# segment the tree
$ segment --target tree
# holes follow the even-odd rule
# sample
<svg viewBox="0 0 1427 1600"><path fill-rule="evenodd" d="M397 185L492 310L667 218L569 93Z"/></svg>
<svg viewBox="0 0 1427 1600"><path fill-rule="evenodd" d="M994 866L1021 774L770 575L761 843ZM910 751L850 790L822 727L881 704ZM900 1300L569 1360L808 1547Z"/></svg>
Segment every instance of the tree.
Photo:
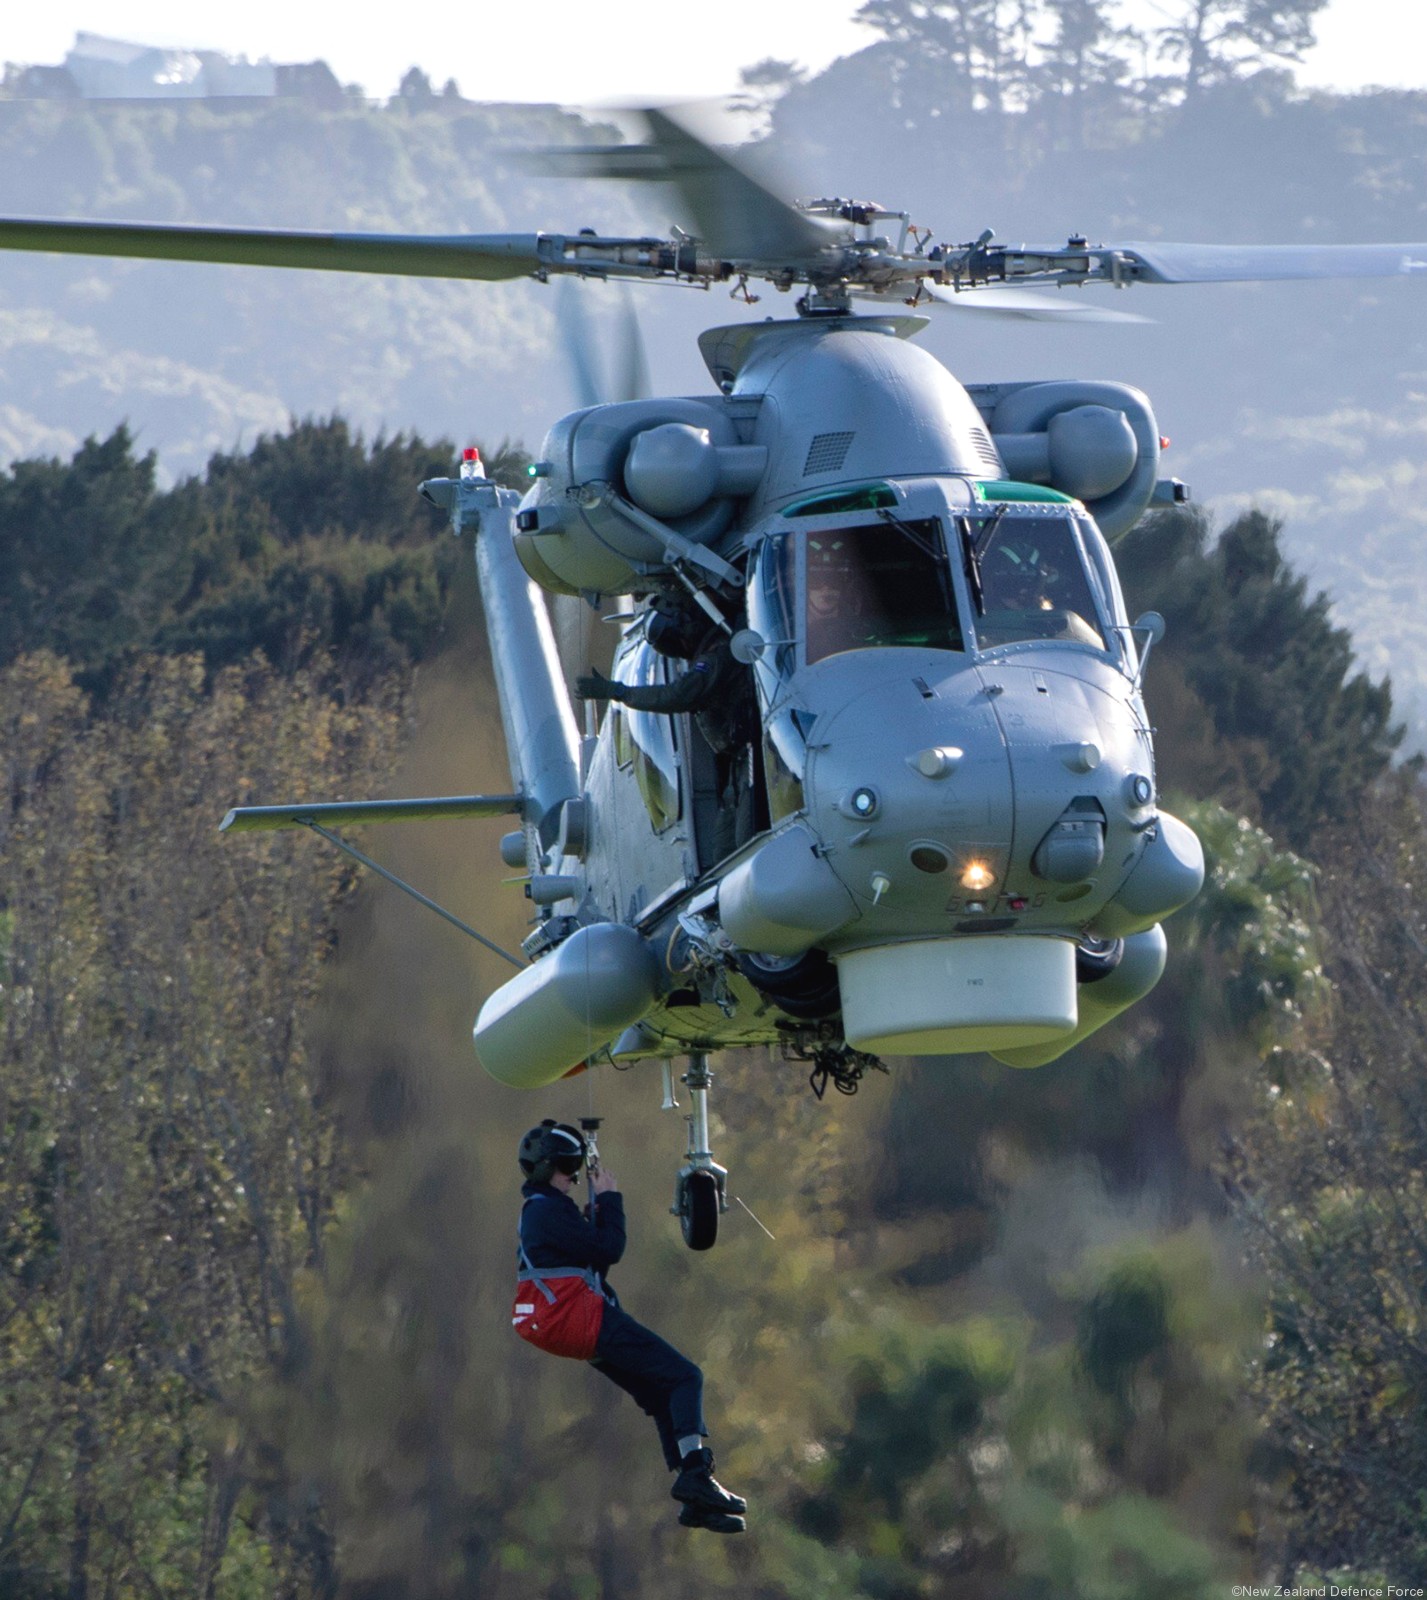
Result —
<svg viewBox="0 0 1427 1600"><path fill-rule="evenodd" d="M339 418L294 421L285 434L261 436L249 453L213 456L203 479L187 479L168 491L156 488L154 456L136 457L127 429L85 443L71 461L21 461L0 478L0 663L37 650L55 650L78 668L84 688L104 694L138 651L200 652L213 671L260 651L281 671L301 671L320 659L334 667L346 692L360 695L432 653L439 641L444 598L460 559L432 508L413 491L422 479L450 471L453 449L400 434L367 442ZM490 455L491 473L509 483L528 459L519 448L505 443Z"/></svg>
<svg viewBox="0 0 1427 1600"><path fill-rule="evenodd" d="M905 106L961 114L981 108L1003 113L1014 108L1024 88L1025 68L1035 8L1033 0L864 0L854 19L883 35L895 47L905 78Z"/></svg>
<svg viewBox="0 0 1427 1600"><path fill-rule="evenodd" d="M420 100L429 100L435 98L435 91L428 75L417 66L411 66L403 77L398 87L398 96L405 99Z"/></svg>
<svg viewBox="0 0 1427 1600"><path fill-rule="evenodd" d="M1130 70L1129 51L1141 38L1134 29L1115 25L1110 16L1111 0L1047 0L1046 8L1055 31L1040 47L1030 77L1042 112L1052 108L1062 122L1072 148L1084 149L1090 117L1118 110Z"/></svg>
<svg viewBox="0 0 1427 1600"><path fill-rule="evenodd" d="M1420 1398L1427 1389L1427 1288L1421 1266L1427 1259L1427 1098L1420 1065L1427 1050L1427 922L1424 918L1424 833L1420 791L1399 778L1374 786L1354 815L1323 841L1321 895L1333 1006L1298 1048L1279 1053L1259 1087L1255 1117L1230 1145L1231 1190L1272 1293L1254 1387L1287 1482L1276 1554L1286 1581L1301 1569L1382 1569L1403 1586L1427 1582L1427 1539L1423 1536L1422 1485L1427 1479L1427 1432Z"/></svg>
<svg viewBox="0 0 1427 1600"><path fill-rule="evenodd" d="M0 1062L0 1480L0 1585L81 1599L102 1593L219 1597L321 1592L332 1561L320 1513L266 1441L263 1387L301 1370L305 1357L299 1307L305 1278L321 1275L328 1223L351 1177L351 1160L303 1036L350 874L310 851L251 851L240 869L214 827L222 803L262 792L340 792L382 768L396 727L394 707L341 708L320 696L310 674L284 680L258 663L227 671L208 690L201 662L183 658L141 660L122 684L107 717L95 719L62 661L32 654L0 674L0 782L8 799L0 824L0 900L9 932Z"/></svg>
<svg viewBox="0 0 1427 1600"><path fill-rule="evenodd" d="M1265 827L1293 849L1306 849L1316 830L1344 815L1376 778L1389 769L1404 732L1393 720L1391 689L1355 669L1352 639L1330 621L1328 595L1309 595L1307 581L1285 561L1280 545L1282 523L1257 511L1239 517L1211 544L1209 523L1199 512L1152 513L1122 542L1116 556L1133 612L1152 605L1165 615L1169 630L1151 665L1148 691L1163 733L1157 742L1162 786L1214 798Z"/></svg>
<svg viewBox="0 0 1427 1600"><path fill-rule="evenodd" d="M1171 23L1156 32L1162 54L1182 64L1179 86L1186 103L1194 101L1209 88L1273 64L1299 61L1314 42L1313 20L1327 0L1291 0L1286 5L1278 0L1183 0Z"/></svg>
<svg viewBox="0 0 1427 1600"><path fill-rule="evenodd" d="M740 89L728 102L728 109L749 118L752 124L752 138L765 137L769 131L776 103L791 89L807 80L807 70L795 62L769 57L741 70L739 75Z"/></svg>

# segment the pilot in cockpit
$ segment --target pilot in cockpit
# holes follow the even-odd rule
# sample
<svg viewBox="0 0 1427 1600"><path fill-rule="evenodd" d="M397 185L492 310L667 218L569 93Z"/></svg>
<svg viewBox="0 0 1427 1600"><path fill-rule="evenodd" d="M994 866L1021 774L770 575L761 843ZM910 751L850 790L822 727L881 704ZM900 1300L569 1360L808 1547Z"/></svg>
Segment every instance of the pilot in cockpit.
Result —
<svg viewBox="0 0 1427 1600"><path fill-rule="evenodd" d="M1094 612L1084 577L1078 566L1067 572L1044 547L1045 541L1030 535L1023 538L999 538L987 554L982 567L984 613L979 629L983 644L1004 642L1011 638L1068 639L1103 647L1103 640L1093 622Z"/></svg>

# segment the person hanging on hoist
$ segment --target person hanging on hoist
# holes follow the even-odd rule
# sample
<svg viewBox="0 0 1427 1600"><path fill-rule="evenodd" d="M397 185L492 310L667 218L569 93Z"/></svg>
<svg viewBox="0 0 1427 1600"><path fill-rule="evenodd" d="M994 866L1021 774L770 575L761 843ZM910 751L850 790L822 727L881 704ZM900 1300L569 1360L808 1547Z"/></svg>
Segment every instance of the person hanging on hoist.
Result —
<svg viewBox="0 0 1427 1600"><path fill-rule="evenodd" d="M548 1353L587 1361L626 1392L655 1423L668 1468L676 1474L670 1495L681 1504L680 1525L723 1533L744 1532L746 1501L723 1488L713 1477L714 1458L708 1445L702 1410L703 1375L699 1367L623 1310L603 1274L621 1259L627 1242L623 1202L613 1174L594 1158L581 1132L548 1118L522 1138L517 1159L526 1179L522 1189L517 1280L513 1325L523 1339ZM571 1191L588 1165L591 1197L585 1214L572 1199Z"/></svg>

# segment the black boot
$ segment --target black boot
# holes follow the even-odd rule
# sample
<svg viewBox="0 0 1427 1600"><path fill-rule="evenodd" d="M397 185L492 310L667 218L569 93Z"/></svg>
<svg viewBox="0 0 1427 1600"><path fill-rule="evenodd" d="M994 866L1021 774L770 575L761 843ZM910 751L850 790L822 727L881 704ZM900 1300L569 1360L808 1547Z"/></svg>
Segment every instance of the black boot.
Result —
<svg viewBox="0 0 1427 1600"><path fill-rule="evenodd" d="M723 1488L713 1477L714 1458L710 1449L703 1447L685 1455L671 1491L672 1498L703 1512L716 1512L728 1515L740 1515L747 1510L746 1501Z"/></svg>
<svg viewBox="0 0 1427 1600"><path fill-rule="evenodd" d="M747 1529L744 1516L702 1510L691 1504L684 1504L681 1509L678 1520L681 1526L692 1528L701 1528L721 1534L743 1533Z"/></svg>

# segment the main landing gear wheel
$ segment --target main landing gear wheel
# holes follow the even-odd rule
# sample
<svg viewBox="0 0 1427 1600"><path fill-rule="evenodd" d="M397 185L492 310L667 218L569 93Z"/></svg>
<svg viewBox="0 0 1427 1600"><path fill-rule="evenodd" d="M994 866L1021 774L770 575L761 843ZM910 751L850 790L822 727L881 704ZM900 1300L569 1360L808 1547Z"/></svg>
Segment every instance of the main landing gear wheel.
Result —
<svg viewBox="0 0 1427 1600"><path fill-rule="evenodd" d="M1108 939L1087 935L1079 943L1076 950L1076 980L1081 985L1091 984L1101 980L1115 971L1124 955L1124 939Z"/></svg>
<svg viewBox="0 0 1427 1600"><path fill-rule="evenodd" d="M705 1052L697 1052L690 1055L688 1069L681 1080L690 1090L692 1108L686 1119L689 1132L686 1164L678 1172L672 1213L679 1218L685 1243L690 1249L701 1251L709 1250L716 1241L720 1214L727 1209L726 1170L715 1162L709 1149L708 1096L712 1081Z"/></svg>
<svg viewBox="0 0 1427 1600"><path fill-rule="evenodd" d="M800 1020L819 1020L833 1015L840 1009L841 999L837 970L824 951L814 950L792 959L748 953L736 957L739 969L761 994L770 999L788 1016Z"/></svg>

